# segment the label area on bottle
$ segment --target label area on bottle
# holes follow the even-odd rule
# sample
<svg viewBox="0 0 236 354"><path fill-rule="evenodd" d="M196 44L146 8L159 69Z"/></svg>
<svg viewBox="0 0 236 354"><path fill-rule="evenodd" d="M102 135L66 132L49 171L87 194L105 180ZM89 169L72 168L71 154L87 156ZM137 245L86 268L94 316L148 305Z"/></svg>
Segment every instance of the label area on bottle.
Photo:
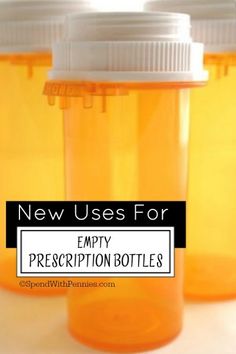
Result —
<svg viewBox="0 0 236 354"><path fill-rule="evenodd" d="M186 232L186 207L185 202L7 202L7 248L17 248L17 277L24 277L149 277L175 277L175 248L184 248L186 244L185 236Z"/></svg>

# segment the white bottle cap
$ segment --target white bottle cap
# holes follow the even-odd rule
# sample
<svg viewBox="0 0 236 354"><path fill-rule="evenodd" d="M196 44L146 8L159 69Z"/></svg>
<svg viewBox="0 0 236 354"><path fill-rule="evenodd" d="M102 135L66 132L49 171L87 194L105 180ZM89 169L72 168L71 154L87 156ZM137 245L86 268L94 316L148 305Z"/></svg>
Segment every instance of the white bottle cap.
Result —
<svg viewBox="0 0 236 354"><path fill-rule="evenodd" d="M96 13L68 16L67 23L66 40L53 46L53 68L49 75L52 80L76 80L99 81L134 82L182 82L203 81L207 80L207 74L203 68L203 45L199 43L193 43L190 36L190 16L181 14L161 13L124 12L120 13Z"/></svg>
<svg viewBox="0 0 236 354"><path fill-rule="evenodd" d="M145 7L146 10L155 11L170 11L188 13L192 18L192 35L194 40L202 42L205 44L205 50L207 53L234 52L236 51L236 0L147 0Z"/></svg>
<svg viewBox="0 0 236 354"><path fill-rule="evenodd" d="M0 53L40 52L51 51L52 44L56 41L61 40L64 34L64 26L65 16L68 14L80 11L89 11L89 2L85 0L33 0L4 1L0 0Z"/></svg>

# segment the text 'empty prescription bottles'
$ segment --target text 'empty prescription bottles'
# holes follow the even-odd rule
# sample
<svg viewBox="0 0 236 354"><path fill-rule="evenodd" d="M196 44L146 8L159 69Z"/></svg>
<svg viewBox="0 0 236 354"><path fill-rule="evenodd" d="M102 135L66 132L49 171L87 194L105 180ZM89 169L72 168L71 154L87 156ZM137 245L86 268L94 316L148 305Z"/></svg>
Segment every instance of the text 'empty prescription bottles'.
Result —
<svg viewBox="0 0 236 354"><path fill-rule="evenodd" d="M5 205L6 201L39 200L64 200L63 127L62 115L55 109L50 110L42 95L43 86L49 69L51 65L51 47L53 42L62 38L64 31L64 20L65 14L83 8L83 4L79 1L56 1L0 1L0 102L0 160L1 164L0 183L0 212L1 218L0 238L1 242L0 257L0 286L15 291L31 294L43 294L47 295L60 293L66 289L40 286L32 289L28 287L20 288L19 280L16 276L16 250L5 249ZM48 279L37 279L38 282L48 282Z"/></svg>
<svg viewBox="0 0 236 354"><path fill-rule="evenodd" d="M221 1L217 0L199 1L195 0L161 1L148 2L147 9L152 10L184 12L192 15L192 35L194 40L205 43L205 65L210 74L209 85L202 90L197 89L192 91L191 104L191 127L188 205L188 222L185 290L188 297L212 300L217 299L224 299L236 297L236 240L235 236L236 220L235 214L236 192L235 178L236 174L236 106L235 102L236 82L236 2L232 0Z"/></svg>
<svg viewBox="0 0 236 354"><path fill-rule="evenodd" d="M95 201L170 201L186 200L189 88L200 85L206 80L207 74L203 70L203 46L192 42L189 35L190 27L190 20L188 15L158 13L102 13L74 16L69 17L67 23L67 37L65 41L54 46L53 69L50 73L50 79L44 88L50 104L54 104L57 95L64 114L66 167L66 192L68 200ZM172 278L133 278L99 279L99 281L114 281L116 288L79 288L69 291L69 329L73 336L89 346L109 351L128 352L145 350L161 346L171 340L180 332L182 324L183 289L183 250L179 249L175 253L175 268L176 276Z"/></svg>

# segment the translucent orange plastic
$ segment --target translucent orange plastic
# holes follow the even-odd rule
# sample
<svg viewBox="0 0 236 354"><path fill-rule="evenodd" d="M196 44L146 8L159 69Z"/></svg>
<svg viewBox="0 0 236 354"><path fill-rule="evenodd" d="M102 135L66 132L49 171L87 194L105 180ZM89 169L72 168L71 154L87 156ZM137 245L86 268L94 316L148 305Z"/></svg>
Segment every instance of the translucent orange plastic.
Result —
<svg viewBox="0 0 236 354"><path fill-rule="evenodd" d="M0 180L0 239L1 243L0 252L0 286L13 291L36 295L52 295L64 292L64 289L39 287L32 290L26 287L20 288L19 283L20 279L16 277L16 250L5 249L5 202L13 200L64 200L63 125L62 115L55 109L50 109L42 95L43 87L51 61L50 56L41 54L33 55L18 55L0 56L0 78L1 84L0 107L0 163L1 167ZM27 280L47 282L47 279L27 279Z"/></svg>
<svg viewBox="0 0 236 354"><path fill-rule="evenodd" d="M186 199L187 156L188 146L188 119L189 85L165 84L146 84L64 83L50 82L46 85L45 92L49 97L49 103L54 104L56 94L60 97L60 105L64 110L65 122L66 182L67 199L86 201L90 200L107 201L170 200L177 201ZM116 288L78 288L69 291L69 329L73 336L80 341L94 348L117 352L132 352L156 348L170 341L180 332L182 324L183 296L183 249L176 251L176 278L163 278L98 279L100 281L112 281L116 283Z"/></svg>
<svg viewBox="0 0 236 354"><path fill-rule="evenodd" d="M188 298L212 300L236 298L236 239L235 235L236 223L236 55L231 54L221 55L206 55L206 67L210 73L210 81L208 86L201 90L197 89L192 92L190 164L188 207L188 242L186 262L186 271L185 291Z"/></svg>

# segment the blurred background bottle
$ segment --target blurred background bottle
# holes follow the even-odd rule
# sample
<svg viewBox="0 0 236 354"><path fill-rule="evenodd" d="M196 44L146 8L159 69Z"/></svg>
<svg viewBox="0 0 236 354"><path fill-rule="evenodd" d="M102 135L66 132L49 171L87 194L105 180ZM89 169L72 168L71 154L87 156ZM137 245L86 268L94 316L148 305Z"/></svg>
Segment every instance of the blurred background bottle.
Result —
<svg viewBox="0 0 236 354"><path fill-rule="evenodd" d="M0 286L14 291L32 294L52 295L65 291L60 288L36 288L32 290L27 288L20 288L16 276L16 250L5 249L5 202L23 200L64 200L64 159L63 126L62 115L55 109L50 109L42 95L43 86L49 69L51 65L51 48L53 43L63 38L64 34L64 20L66 14L75 12L88 10L88 2L79 0L63 1L59 0L49 1L31 1L0 1L0 130L0 161L1 165L0 182L0 239L1 243L0 256Z"/></svg>
<svg viewBox="0 0 236 354"><path fill-rule="evenodd" d="M192 36L194 40L205 43L205 65L210 74L209 85L202 90L198 89L193 90L191 98L191 127L188 206L188 224L185 291L188 297L212 300L234 298L236 297L236 240L234 232L236 225L236 186L235 182L236 170L236 106L235 102L236 82L236 2L232 0L206 0L202 1L194 0L169 0L161 1L149 0L146 5L146 10L159 11L173 11L187 13L192 16Z"/></svg>

